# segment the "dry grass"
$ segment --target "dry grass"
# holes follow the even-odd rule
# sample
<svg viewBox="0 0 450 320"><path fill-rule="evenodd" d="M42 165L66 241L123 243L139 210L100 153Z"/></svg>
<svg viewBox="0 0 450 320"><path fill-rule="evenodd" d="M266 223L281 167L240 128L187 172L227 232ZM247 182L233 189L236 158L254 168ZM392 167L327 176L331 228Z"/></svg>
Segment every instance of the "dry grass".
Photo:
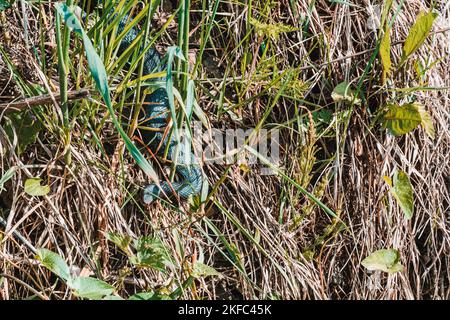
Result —
<svg viewBox="0 0 450 320"><path fill-rule="evenodd" d="M297 31L282 33L271 49L271 59L259 61L260 35L248 26L248 1L222 1L197 76L197 98L211 125L218 128L252 128L258 124L268 106L276 102L263 126L281 128L282 167L288 176L321 198L349 228L343 230L340 223L309 203L299 191L279 176L261 176L257 169L248 172L241 167L204 164L210 185L218 188L210 200L194 210L186 202L174 208L159 202L146 207L139 202L139 187L148 181L127 153L121 158L123 147L109 122L101 128L99 137L108 154L102 154L84 120L74 122L71 146L73 165L64 166L62 135L51 121L58 118L59 108L53 104L45 107L44 129L35 143L19 155L2 127L0 131L0 176L13 165L19 168L0 196L0 216L7 222L0 234L0 299L20 299L34 294L41 298L62 299L74 298L71 292L34 259L33 248L44 247L61 254L76 273L93 274L118 287L122 296L156 289L172 290L187 277L184 272L165 274L152 270L131 268L125 256L104 237L104 232L113 231L134 236L159 235L180 265L196 260L203 249L206 263L222 273L224 277L203 279L182 294L184 298L234 299L239 298L320 299L450 299L449 121L450 94L448 90L416 90L411 93L431 114L437 135L432 141L421 128L403 137L392 137L373 122L373 111L382 107L386 100L388 88L410 88L420 86L411 64L399 72L385 88L378 85L381 69L378 60L365 76L364 72L377 42L377 32L368 25L370 6L380 4L372 0L350 1L351 6L323 1L297 1L274 1L253 1L252 16L262 22L279 23L296 27ZM44 13L15 5L1 25L0 44L14 61L22 78L53 90L57 86L56 65L49 62L47 74L43 74L29 44L39 45L39 32L30 32L25 42L22 21L28 21L29 30L36 30L42 14L48 19L45 29L49 61L55 61L51 44L54 40L53 13ZM432 34L413 58L423 62L440 60L426 75L427 87L441 88L450 87L450 3L438 0L439 16L434 25ZM337 118L330 127L316 125L315 131L305 121L319 107L340 115L349 107L332 102L331 92L336 84L345 80L356 84L360 79L367 103L353 109L349 118ZM391 176L396 167L410 176L415 192L415 211L412 220L407 220L390 194L382 176ZM429 9L428 0L405 1L395 21L391 35L393 61L399 62L403 42L419 11ZM372 252L383 248L398 248L405 271L391 275L366 271L360 262ZM295 79L291 83L307 84L295 98L287 94L274 101L278 86L272 83L275 69L281 72L292 68ZM0 57L0 103L10 101L20 93L16 79ZM38 175L51 185L51 194L43 197L31 197L23 191L24 180ZM159 42L163 47L176 41L176 28L170 28ZM194 27L199 21L200 13L192 13L191 21ZM237 257L232 265L225 242ZM191 38L193 48L199 45L197 31ZM308 32L303 32L305 16L309 18ZM95 96L80 103L94 105ZM5 30L12 36L11 44L5 38ZM93 115L101 119L104 109ZM250 59L243 68L242 59ZM164 10L174 10L166 4ZM177 245L185 250L181 255Z"/></svg>

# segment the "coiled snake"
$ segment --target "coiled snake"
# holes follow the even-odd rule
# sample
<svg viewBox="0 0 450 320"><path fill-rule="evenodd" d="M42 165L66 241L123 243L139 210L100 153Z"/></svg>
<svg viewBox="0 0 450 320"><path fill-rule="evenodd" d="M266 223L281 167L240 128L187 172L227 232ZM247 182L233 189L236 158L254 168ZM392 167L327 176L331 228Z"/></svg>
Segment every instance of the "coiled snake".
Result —
<svg viewBox="0 0 450 320"><path fill-rule="evenodd" d="M167 125L170 115L170 110L168 96L166 89L160 87L155 90L146 96L143 105L143 113L147 121L143 124L153 130L142 130L143 141L148 145L153 152L156 150L156 154L162 156L167 147L167 159L172 161L176 160L175 170L180 180L170 183L166 181L161 181L159 186L156 184L147 185L144 190L143 199L145 203L150 203L164 195L171 196L174 192L180 197L185 198L200 193L203 180L203 175L198 161L196 157L191 151L191 146L183 143L177 148L175 139L172 135L164 134L162 131ZM166 70L167 66L163 64L161 55L152 47L144 54L143 71L143 76ZM119 45L118 56L126 51L139 34L139 29L135 26L128 31ZM130 21L128 13L121 20L118 27L118 35L125 29L127 21ZM165 77L155 79L155 81L166 81ZM98 3L102 1L96 1Z"/></svg>

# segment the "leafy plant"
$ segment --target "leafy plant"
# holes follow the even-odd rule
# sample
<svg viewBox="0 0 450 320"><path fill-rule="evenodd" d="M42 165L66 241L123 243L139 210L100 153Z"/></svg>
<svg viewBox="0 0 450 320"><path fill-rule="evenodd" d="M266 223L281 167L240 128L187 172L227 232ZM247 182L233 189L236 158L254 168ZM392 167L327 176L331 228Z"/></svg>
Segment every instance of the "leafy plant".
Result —
<svg viewBox="0 0 450 320"><path fill-rule="evenodd" d="M382 249L374 252L364 259L361 264L366 268L371 271L382 271L386 272L391 273L402 271L404 267L400 264L400 255L398 250L392 249Z"/></svg>
<svg viewBox="0 0 450 320"><path fill-rule="evenodd" d="M9 168L2 176L0 179L0 193L5 190L4 188L4 184L13 177L15 173L18 168L17 166L12 166L14 167Z"/></svg>
<svg viewBox="0 0 450 320"><path fill-rule="evenodd" d="M168 254L169 250L159 238L148 237L144 236L134 240L127 236L111 232L107 232L106 238L117 245L129 257L129 261L134 265L138 267L147 267L164 272L166 271L166 267L173 267L173 258Z"/></svg>
<svg viewBox="0 0 450 320"><path fill-rule="evenodd" d="M49 250L41 248L37 250L37 255L36 257L45 267L65 281L68 287L73 290L73 293L80 298L95 299L101 299L112 295L115 290L115 287L110 285L105 282L95 278L87 277L73 277L70 273L69 267L61 256Z"/></svg>

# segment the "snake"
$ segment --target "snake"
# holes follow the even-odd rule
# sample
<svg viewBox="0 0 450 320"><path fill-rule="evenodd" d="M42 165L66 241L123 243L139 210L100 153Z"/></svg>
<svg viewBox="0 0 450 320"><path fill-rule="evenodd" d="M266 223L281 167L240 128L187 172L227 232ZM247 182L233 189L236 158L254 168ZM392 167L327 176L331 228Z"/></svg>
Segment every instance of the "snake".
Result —
<svg viewBox="0 0 450 320"><path fill-rule="evenodd" d="M143 194L143 201L147 204L151 203L163 196L171 197L176 195L185 199L200 193L203 184L204 178L198 159L192 151L190 144L182 143L178 144L175 135L163 132L170 120L170 109L168 93L165 87L158 87L155 89L150 88L151 93L146 95L142 107L145 121L143 125L151 130L141 130L142 140L148 146L152 153L162 157L167 149L166 159L174 163L175 173L178 177L177 181L169 182L165 180L147 185L144 189ZM143 62L143 76L166 71L168 66L164 61L163 57L153 46L144 53ZM122 54L129 48L140 32L137 26L133 26L127 32L119 44L118 53L118 57ZM121 34L126 28L127 22L132 20L127 12L121 19L118 26L118 34ZM162 76L151 81L162 83L167 80L167 76ZM146 85L143 89L151 87L151 83ZM99 4L102 0L97 0L94 4Z"/></svg>

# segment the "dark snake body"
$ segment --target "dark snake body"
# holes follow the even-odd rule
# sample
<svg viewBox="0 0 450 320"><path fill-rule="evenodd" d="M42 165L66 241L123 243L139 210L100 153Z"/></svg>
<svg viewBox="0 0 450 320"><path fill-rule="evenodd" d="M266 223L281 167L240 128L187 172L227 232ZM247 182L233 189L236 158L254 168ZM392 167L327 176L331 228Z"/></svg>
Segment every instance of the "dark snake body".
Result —
<svg viewBox="0 0 450 320"><path fill-rule="evenodd" d="M191 146L181 143L178 149L178 154L175 158L177 150L175 139L168 134L164 134L164 129L167 125L170 113L169 101L166 89L159 87L145 97L145 101L143 105L143 111L146 121L144 125L154 130L142 130L143 141L149 146L151 150L162 156L168 146L167 160L172 160L177 159L176 166L176 173L180 180L170 183L166 181L160 181L160 188L155 184L151 184L145 187L143 198L145 203L150 203L164 195L171 196L175 192L179 197L186 198L192 195L199 194L202 186L203 178L201 169L196 157L191 151ZM167 66L163 64L161 55L152 47L144 54L143 76L166 70ZM124 37L119 46L118 54L121 55L131 44L138 35L139 31L136 27L132 27ZM118 35L125 29L126 24L130 19L127 13L119 23ZM166 82L166 77L155 79L159 82Z"/></svg>

